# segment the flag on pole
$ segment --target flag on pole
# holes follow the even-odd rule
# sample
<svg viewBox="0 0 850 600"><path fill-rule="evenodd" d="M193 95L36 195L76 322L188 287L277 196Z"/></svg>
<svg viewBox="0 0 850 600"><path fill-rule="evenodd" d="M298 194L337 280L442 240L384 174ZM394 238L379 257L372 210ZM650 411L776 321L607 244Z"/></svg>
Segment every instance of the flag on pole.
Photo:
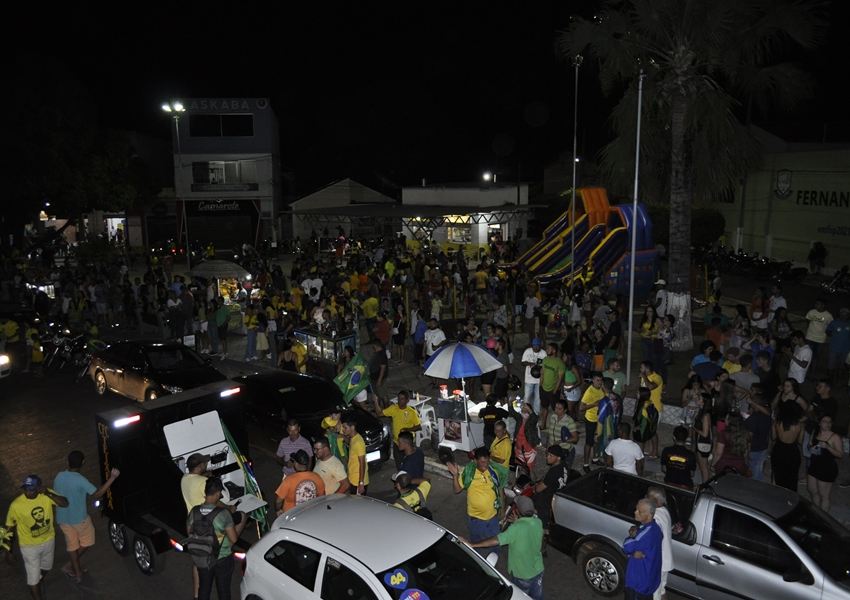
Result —
<svg viewBox="0 0 850 600"><path fill-rule="evenodd" d="M221 424L227 442L233 452L235 458L244 475L245 485L245 493L253 495L262 500L263 498L262 493L256 480L251 467L246 461L244 456L236 445L228 429L222 419ZM266 507L260 507L248 514L257 522L261 534L270 531L269 523L267 518Z"/></svg>
<svg viewBox="0 0 850 600"><path fill-rule="evenodd" d="M351 401L360 391L369 386L369 378L367 368L363 360L361 353L358 352L352 359L333 380L343 393L345 403L349 404Z"/></svg>

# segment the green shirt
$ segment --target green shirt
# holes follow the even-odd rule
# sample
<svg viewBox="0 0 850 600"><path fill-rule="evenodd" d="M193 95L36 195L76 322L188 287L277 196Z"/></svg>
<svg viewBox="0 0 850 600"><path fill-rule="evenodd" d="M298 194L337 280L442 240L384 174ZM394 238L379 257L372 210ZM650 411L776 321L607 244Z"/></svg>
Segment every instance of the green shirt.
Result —
<svg viewBox="0 0 850 600"><path fill-rule="evenodd" d="M225 324L228 316L230 316L230 309L226 305L222 305L215 311L214 315L216 326L220 327Z"/></svg>
<svg viewBox="0 0 850 600"><path fill-rule="evenodd" d="M219 540L220 548L218 558L219 560L228 556L232 553L230 541L226 534L226 528L234 526L234 522L230 512L226 509L222 509L216 516L213 525L216 536ZM207 515L215 509L216 505L203 504L198 507L203 515ZM190 529L193 521L194 510L190 510L187 519L187 525Z"/></svg>
<svg viewBox="0 0 850 600"><path fill-rule="evenodd" d="M562 360L556 357L546 356L542 361L541 365L542 371L541 385L543 390L549 392L555 391L557 386L558 380L563 376L566 371L566 366Z"/></svg>
<svg viewBox="0 0 850 600"><path fill-rule="evenodd" d="M522 517L512 524L508 529L497 535L500 545L511 545L508 560L508 572L516 578L525 580L534 578L544 571L544 567L541 549L543 537L543 529L542 522L537 517Z"/></svg>
<svg viewBox="0 0 850 600"><path fill-rule="evenodd" d="M611 378L614 382L612 391L618 395L622 396L622 391L623 387L626 383L626 379L625 374L621 371L614 373L606 371L601 374L605 377Z"/></svg>

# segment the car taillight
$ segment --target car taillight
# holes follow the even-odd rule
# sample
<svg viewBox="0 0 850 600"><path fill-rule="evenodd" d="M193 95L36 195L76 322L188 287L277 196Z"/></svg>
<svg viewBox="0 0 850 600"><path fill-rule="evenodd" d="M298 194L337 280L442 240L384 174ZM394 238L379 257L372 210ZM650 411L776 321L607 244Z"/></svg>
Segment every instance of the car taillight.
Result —
<svg viewBox="0 0 850 600"><path fill-rule="evenodd" d="M241 573L243 577L244 577L247 567L247 559L245 553L238 553L234 553L235 556L241 560ZM241 554L241 558L238 556Z"/></svg>

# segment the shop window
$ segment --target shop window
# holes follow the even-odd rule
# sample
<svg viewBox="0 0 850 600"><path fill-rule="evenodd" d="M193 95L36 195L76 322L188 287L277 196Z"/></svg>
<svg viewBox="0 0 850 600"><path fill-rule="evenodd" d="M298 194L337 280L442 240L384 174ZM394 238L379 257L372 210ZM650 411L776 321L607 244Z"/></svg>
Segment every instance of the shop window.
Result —
<svg viewBox="0 0 850 600"><path fill-rule="evenodd" d="M224 114L220 115L192 114L189 118L189 137L250 137L254 135L253 122L253 115Z"/></svg>
<svg viewBox="0 0 850 600"><path fill-rule="evenodd" d="M251 160L243 161L226 161L196 162L192 164L193 184L226 184L257 183L257 169L256 162Z"/></svg>

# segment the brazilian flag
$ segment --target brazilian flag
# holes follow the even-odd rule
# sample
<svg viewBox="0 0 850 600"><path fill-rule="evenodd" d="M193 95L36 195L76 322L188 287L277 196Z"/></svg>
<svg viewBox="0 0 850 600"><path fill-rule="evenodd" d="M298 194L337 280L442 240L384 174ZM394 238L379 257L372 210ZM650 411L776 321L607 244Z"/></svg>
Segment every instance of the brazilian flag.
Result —
<svg viewBox="0 0 850 600"><path fill-rule="evenodd" d="M349 404L356 395L365 388L369 386L369 380L367 368L360 353L357 353L338 375L334 379L334 381L343 393L345 403Z"/></svg>

